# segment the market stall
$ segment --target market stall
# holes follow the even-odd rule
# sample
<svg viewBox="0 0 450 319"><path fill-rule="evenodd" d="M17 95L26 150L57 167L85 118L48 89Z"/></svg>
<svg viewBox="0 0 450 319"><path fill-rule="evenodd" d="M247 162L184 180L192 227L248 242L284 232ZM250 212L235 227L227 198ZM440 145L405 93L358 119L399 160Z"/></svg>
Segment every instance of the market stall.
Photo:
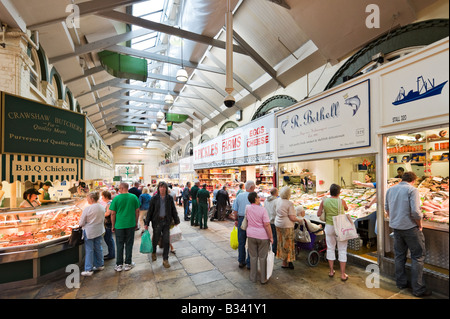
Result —
<svg viewBox="0 0 450 319"><path fill-rule="evenodd" d="M68 240L73 228L77 226L83 208L86 203L85 199L72 199L79 181L83 179L86 150L86 122L85 115L8 94L2 92L1 97L2 130L0 166L1 164L2 204L0 211L0 287L10 288L28 284L34 284L58 272L63 271L68 264L76 264L82 261L82 246L68 246ZM31 189L35 196L42 197L40 204L25 196ZM30 208L19 208L27 200Z"/></svg>
<svg viewBox="0 0 450 319"><path fill-rule="evenodd" d="M449 143L449 111L448 107L449 95L449 43L447 37L392 63L392 66L380 70L380 127L378 131L378 137L382 146L381 152L385 165L380 175L380 193L385 194L390 185L390 180L402 170L415 172L418 177L417 186L421 196L422 211L424 215L423 232L425 239L426 253L424 274L428 288L448 295L449 257L448 259L449 235L448 177L449 173L448 159ZM389 220L382 210L379 218L381 260L382 272L393 275L394 271L393 239L390 235L392 231L389 226ZM378 203L380 207L384 207L384 196L380 196Z"/></svg>
<svg viewBox="0 0 450 319"><path fill-rule="evenodd" d="M375 183L366 183L366 177L376 183L376 147L372 144L373 134L371 127L371 83L369 79L363 79L355 83L328 91L312 99L304 101L276 113L277 127L277 141L279 181L280 186L289 186L293 192L291 198L295 206L301 206L306 210L306 218L320 224L317 213L320 203L327 194L331 184L338 184L342 187L341 197L346 201L349 208L348 213L355 223L360 239L353 240L349 246L349 253L355 256L377 261L376 215L377 204L372 202L377 190ZM356 182L365 183L363 187Z"/></svg>
<svg viewBox="0 0 450 319"><path fill-rule="evenodd" d="M216 185L222 186L225 184L229 186L229 191L232 201L240 183L249 180L254 180L258 187L267 191L274 185L275 166L274 143L275 134L274 123L274 114L272 113L251 122L241 127L236 128L232 131L208 141L194 147L194 154L193 159L195 172L200 182L208 184L208 190L212 192Z"/></svg>

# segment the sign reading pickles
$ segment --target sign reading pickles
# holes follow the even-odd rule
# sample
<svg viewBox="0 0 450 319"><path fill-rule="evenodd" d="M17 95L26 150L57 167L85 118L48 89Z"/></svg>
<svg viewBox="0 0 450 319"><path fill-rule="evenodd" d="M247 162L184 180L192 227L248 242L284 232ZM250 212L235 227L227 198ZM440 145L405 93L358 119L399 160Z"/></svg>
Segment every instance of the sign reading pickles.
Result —
<svg viewBox="0 0 450 319"><path fill-rule="evenodd" d="M28 154L37 155L57 156L77 158L85 158L85 116L81 114L37 102L1 92L2 116L2 153Z"/></svg>

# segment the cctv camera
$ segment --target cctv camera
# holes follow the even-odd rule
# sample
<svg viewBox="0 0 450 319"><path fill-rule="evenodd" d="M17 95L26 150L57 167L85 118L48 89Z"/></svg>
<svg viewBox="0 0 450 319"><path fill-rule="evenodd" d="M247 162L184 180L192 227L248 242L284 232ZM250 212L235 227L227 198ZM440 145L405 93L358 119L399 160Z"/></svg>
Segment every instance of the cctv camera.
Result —
<svg viewBox="0 0 450 319"><path fill-rule="evenodd" d="M224 102L225 106L229 108L233 107L235 104L235 98L231 95L229 95L225 97Z"/></svg>

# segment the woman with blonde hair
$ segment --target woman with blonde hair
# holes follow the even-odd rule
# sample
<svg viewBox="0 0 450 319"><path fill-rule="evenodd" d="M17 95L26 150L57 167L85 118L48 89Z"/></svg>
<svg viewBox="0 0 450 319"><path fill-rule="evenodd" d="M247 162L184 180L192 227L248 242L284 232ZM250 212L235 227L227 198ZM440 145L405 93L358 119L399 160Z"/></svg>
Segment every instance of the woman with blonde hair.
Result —
<svg viewBox="0 0 450 319"><path fill-rule="evenodd" d="M295 222L300 222L295 211L293 202L289 201L291 194L291 190L288 186L284 186L279 193L280 199L277 205L276 212L275 223L277 235L277 252L276 257L282 260L282 268L287 268L294 269L293 261L295 260L295 249L294 230Z"/></svg>

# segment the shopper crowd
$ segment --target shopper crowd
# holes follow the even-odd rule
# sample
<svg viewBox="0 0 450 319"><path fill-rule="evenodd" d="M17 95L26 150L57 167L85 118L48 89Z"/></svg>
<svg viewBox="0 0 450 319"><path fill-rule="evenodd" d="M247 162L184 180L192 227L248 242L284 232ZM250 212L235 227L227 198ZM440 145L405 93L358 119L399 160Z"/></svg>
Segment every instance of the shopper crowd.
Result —
<svg viewBox="0 0 450 319"><path fill-rule="evenodd" d="M296 227L311 227L312 223L304 218L305 214L302 207L294 208L294 203L290 200L291 192L290 187L272 188L268 197L261 203L260 196L255 190L256 186L253 181L242 182L231 207L227 185L217 186L211 194L207 189L207 185L195 180L193 187L189 181L186 185L170 184L160 181L154 191L150 186L144 188L136 182L131 189L127 183L121 183L117 189L111 192L105 191L101 192L102 205L98 203L99 194L93 191L86 196L89 206L84 209L79 223L83 228L86 254L84 276L91 276L95 270L102 270L106 259L116 259L115 271L119 271L133 269L132 252L136 230L141 229L141 234L152 225L152 263L157 260L156 249L159 245L163 250L163 266L169 268L169 252L175 253L170 241L171 228L180 223L176 206L183 206L184 221L189 221L191 226L207 230L208 219L222 221L227 216L235 221L238 236L238 267L250 269L249 277L251 281L256 282L259 268L261 284L268 282L267 270L268 266L267 260L270 250L282 263L281 268L293 269L297 251L294 233ZM413 186L417 176L412 172L401 173L402 182L390 188L386 194L385 209L390 219L390 226L394 231L395 271L398 288L405 288L408 282L405 267L407 250L411 252L412 265L411 272L411 283L414 296L430 295L423 281L423 264L425 253L425 247L421 221L422 217L418 190ZM319 206L317 217L323 217L326 242L326 255L329 265L329 278L335 275L334 265L337 247L341 281L345 281L350 277L346 274L347 250L347 240L341 241L337 239L333 219L348 210L346 202L340 198L341 188L338 184L332 184ZM27 191L24 195L24 204L32 206L40 192ZM101 241L102 236L108 248L108 253L103 256ZM371 181L367 181L366 187L374 187Z"/></svg>

